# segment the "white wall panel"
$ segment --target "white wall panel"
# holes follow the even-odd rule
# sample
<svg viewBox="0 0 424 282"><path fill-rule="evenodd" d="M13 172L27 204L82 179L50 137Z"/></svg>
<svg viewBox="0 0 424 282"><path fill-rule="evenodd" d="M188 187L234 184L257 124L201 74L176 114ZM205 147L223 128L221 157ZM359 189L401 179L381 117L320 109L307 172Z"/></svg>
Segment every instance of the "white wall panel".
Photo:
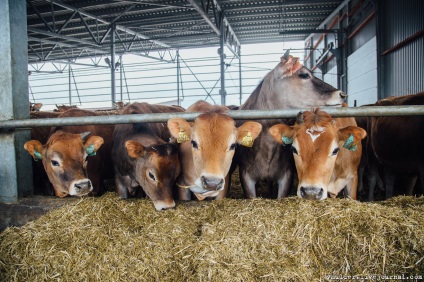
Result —
<svg viewBox="0 0 424 282"><path fill-rule="evenodd" d="M355 52L351 54L348 58L348 92L349 96L348 101L348 106L353 106L356 99L356 105L359 106L366 104L371 104L376 102L378 98L377 85L377 67L376 38L374 37Z"/></svg>

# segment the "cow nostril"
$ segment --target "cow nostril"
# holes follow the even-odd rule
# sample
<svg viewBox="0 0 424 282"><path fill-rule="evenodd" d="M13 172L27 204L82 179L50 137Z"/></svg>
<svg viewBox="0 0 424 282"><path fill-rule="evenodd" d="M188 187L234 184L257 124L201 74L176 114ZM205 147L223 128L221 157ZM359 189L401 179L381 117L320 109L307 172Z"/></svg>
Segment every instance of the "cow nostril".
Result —
<svg viewBox="0 0 424 282"><path fill-rule="evenodd" d="M300 190L301 197L303 198L307 195L306 194L304 187L301 187Z"/></svg>
<svg viewBox="0 0 424 282"><path fill-rule="evenodd" d="M80 190L87 189L89 189L91 187L91 183L88 181L86 182L77 183L73 186L76 186L74 187Z"/></svg>
<svg viewBox="0 0 424 282"><path fill-rule="evenodd" d="M317 199L320 199L322 197L324 190L322 187L317 195Z"/></svg>
<svg viewBox="0 0 424 282"><path fill-rule="evenodd" d="M348 96L349 95L343 92L340 92L339 94L342 99L346 99Z"/></svg>

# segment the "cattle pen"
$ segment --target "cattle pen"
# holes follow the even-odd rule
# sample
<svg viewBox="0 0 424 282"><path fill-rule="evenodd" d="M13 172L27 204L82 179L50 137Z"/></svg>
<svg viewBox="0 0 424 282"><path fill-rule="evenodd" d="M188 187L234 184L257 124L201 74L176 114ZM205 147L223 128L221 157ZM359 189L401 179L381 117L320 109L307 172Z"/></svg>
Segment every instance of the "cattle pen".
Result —
<svg viewBox="0 0 424 282"><path fill-rule="evenodd" d="M0 25L0 281L253 281L423 281L424 275L424 52L424 1L414 0L128 0L1 0Z"/></svg>

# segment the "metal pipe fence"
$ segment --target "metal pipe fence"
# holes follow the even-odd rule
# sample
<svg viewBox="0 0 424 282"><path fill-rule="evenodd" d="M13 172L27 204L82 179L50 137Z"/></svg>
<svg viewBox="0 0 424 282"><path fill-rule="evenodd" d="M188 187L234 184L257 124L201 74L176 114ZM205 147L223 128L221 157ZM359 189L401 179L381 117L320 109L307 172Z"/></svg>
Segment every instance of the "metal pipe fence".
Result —
<svg viewBox="0 0 424 282"><path fill-rule="evenodd" d="M177 117L192 121L202 113L194 113L181 112L177 113L162 113L144 114L122 115L79 117L40 119L12 120L0 121L0 129L11 129L55 126L78 125L107 124L124 124L137 123L160 122L166 122L168 119ZM352 108L340 107L322 107L321 110L325 111L333 117L346 117L361 116L365 117L376 116L411 116L424 115L424 106L369 106L365 107ZM300 111L312 110L310 109L279 109L277 110L256 110L228 111L228 115L237 120L266 119L272 119L295 118Z"/></svg>

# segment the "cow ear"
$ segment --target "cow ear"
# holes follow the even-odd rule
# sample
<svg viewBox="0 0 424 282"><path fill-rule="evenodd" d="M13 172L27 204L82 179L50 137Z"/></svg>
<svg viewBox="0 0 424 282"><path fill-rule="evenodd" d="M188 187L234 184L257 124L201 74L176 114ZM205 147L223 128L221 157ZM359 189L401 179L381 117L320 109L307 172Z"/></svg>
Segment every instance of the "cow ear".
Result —
<svg viewBox="0 0 424 282"><path fill-rule="evenodd" d="M136 141L132 140L129 140L125 142L125 146L127 150L129 157L134 158L138 158L143 156L145 152L145 150L142 144Z"/></svg>
<svg viewBox="0 0 424 282"><path fill-rule="evenodd" d="M172 137L176 138L177 142L180 143L186 142L190 140L191 131L191 127L189 123L184 119L180 118L172 118L174 119L169 119L167 123L169 129L172 136Z"/></svg>
<svg viewBox="0 0 424 282"><path fill-rule="evenodd" d="M262 125L260 123L252 121L247 121L239 127L238 126L237 133L237 143L247 147L252 147L254 141L258 136L260 134L262 129Z"/></svg>
<svg viewBox="0 0 424 282"><path fill-rule="evenodd" d="M43 145L37 140L30 140L24 144L24 149L27 150L34 159L35 160L41 160L44 149Z"/></svg>
<svg viewBox="0 0 424 282"><path fill-rule="evenodd" d="M271 135L276 142L283 145L288 145L293 143L293 141L294 129L291 127L284 124L279 124L272 126L269 130L270 135Z"/></svg>
<svg viewBox="0 0 424 282"><path fill-rule="evenodd" d="M303 66L299 61L299 59L298 57L294 57L290 55L288 59L282 58L284 57L281 58L282 68L282 72L284 76L290 76L297 71Z"/></svg>
<svg viewBox="0 0 424 282"><path fill-rule="evenodd" d="M344 142L343 147L349 150L354 151L356 150L357 146L357 144L361 142L361 140L365 138L367 134L365 130L361 128L354 126L349 126L344 128L343 128L338 131L339 141L343 141Z"/></svg>
<svg viewBox="0 0 424 282"><path fill-rule="evenodd" d="M86 151L89 156L93 156L96 155L97 150L99 149L104 142L104 140L102 137L98 136L90 136L87 140L84 145L84 147Z"/></svg>

